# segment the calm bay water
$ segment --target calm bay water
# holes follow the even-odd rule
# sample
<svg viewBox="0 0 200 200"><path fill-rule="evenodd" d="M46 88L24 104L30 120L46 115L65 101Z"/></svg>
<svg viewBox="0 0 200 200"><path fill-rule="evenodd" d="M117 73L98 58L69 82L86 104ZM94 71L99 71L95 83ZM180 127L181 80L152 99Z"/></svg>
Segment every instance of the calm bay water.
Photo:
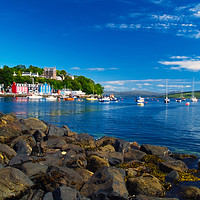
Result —
<svg viewBox="0 0 200 200"><path fill-rule="evenodd" d="M159 102L150 100L148 102L144 107L137 106L133 98L128 98L116 103L115 101L108 104L104 103L86 101L80 102L79 101L69 102L63 101L57 102L41 100L29 100L25 98L20 98L16 99L12 98L0 98L0 111L4 113L14 112L17 116L21 118L36 117L59 126L66 125L73 131L80 133L82 132L87 133L97 138L105 135L117 137L132 141L136 141L140 144L150 144L166 146L172 151L177 152L193 154L200 156L200 103L191 103L190 106L186 106L184 102L179 103L171 101L170 104L164 104L162 99Z"/></svg>

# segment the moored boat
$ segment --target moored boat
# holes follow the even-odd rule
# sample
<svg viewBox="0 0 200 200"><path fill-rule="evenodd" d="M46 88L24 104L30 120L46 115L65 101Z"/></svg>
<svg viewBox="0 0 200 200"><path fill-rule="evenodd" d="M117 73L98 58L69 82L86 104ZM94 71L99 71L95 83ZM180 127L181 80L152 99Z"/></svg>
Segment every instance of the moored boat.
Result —
<svg viewBox="0 0 200 200"><path fill-rule="evenodd" d="M110 98L108 97L103 97L99 99L99 102L108 103L110 102Z"/></svg>
<svg viewBox="0 0 200 200"><path fill-rule="evenodd" d="M57 98L53 96L49 96L45 98L46 100L51 101L56 101L57 99Z"/></svg>
<svg viewBox="0 0 200 200"><path fill-rule="evenodd" d="M141 103L145 102L144 101L144 98L143 98L139 96L137 97L135 97L135 101Z"/></svg>
<svg viewBox="0 0 200 200"><path fill-rule="evenodd" d="M26 97L29 99L42 99L44 97L37 94L33 94L29 96Z"/></svg>
<svg viewBox="0 0 200 200"><path fill-rule="evenodd" d="M64 101L74 101L74 98L72 97L66 97L68 98L63 98Z"/></svg>
<svg viewBox="0 0 200 200"><path fill-rule="evenodd" d="M87 98L86 99L86 100L93 101L95 101L99 99L97 98L96 98L93 96Z"/></svg>

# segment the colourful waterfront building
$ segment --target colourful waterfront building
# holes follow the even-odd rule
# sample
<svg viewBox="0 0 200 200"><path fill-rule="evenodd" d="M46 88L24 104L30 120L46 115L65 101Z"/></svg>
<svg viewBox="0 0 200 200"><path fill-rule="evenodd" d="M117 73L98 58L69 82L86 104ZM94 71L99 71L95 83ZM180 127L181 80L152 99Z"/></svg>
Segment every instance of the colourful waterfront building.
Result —
<svg viewBox="0 0 200 200"><path fill-rule="evenodd" d="M39 92L45 94L50 94L51 92L51 88L50 84L44 83L45 84L39 85Z"/></svg>
<svg viewBox="0 0 200 200"><path fill-rule="evenodd" d="M27 94L28 93L28 89L27 84L22 84L13 82L12 87L12 93L19 94L26 93Z"/></svg>

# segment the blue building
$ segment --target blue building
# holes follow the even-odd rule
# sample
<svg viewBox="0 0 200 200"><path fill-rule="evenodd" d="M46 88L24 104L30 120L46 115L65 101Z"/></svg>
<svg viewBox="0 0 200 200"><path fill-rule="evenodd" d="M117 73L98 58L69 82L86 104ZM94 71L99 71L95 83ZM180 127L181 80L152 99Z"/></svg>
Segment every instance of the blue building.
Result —
<svg viewBox="0 0 200 200"><path fill-rule="evenodd" d="M50 94L51 92L51 86L49 84L45 83L41 85L39 85L39 92L45 94Z"/></svg>

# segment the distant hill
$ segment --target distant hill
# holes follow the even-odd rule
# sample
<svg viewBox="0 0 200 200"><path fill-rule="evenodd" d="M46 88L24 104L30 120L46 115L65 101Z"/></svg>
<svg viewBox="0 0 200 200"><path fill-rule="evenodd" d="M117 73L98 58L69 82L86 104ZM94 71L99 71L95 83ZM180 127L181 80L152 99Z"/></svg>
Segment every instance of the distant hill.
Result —
<svg viewBox="0 0 200 200"><path fill-rule="evenodd" d="M104 95L108 95L112 94L117 97L134 97L138 96L145 97L156 97L161 96L164 94L162 93L158 93L146 91L133 90L135 91L125 91L121 92L111 91L104 91L103 95L104 93Z"/></svg>

